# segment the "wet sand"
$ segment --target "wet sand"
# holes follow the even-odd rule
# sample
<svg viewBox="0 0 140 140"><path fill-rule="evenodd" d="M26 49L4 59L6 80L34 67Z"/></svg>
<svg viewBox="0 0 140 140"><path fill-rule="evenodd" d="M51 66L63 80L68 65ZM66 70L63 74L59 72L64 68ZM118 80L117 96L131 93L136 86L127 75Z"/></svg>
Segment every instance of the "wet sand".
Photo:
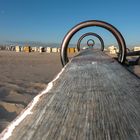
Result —
<svg viewBox="0 0 140 140"><path fill-rule="evenodd" d="M60 57L58 53L49 53L51 54L45 53L30 53L18 52L0 51L0 132L24 109L33 98L35 96L46 87L48 82L50 82L61 69L62 67L60 60Z"/></svg>

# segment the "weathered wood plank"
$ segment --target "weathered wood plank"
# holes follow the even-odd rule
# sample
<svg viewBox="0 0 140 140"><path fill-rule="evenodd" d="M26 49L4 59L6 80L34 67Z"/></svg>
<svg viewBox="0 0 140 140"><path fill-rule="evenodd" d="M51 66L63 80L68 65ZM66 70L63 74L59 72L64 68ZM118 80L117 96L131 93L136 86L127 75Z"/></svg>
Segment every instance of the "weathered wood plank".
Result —
<svg viewBox="0 0 140 140"><path fill-rule="evenodd" d="M140 80L133 75L117 62L102 52L96 51L88 51L83 52L73 59L65 68L65 69L58 80L54 82L54 86L48 93L43 95L35 106L32 110L33 114L28 115L14 130L11 137L8 139L13 140L41 140L39 139L47 140L45 139L54 140L64 140L69 139L74 140L78 139L79 140L112 140L136 140L140 139Z"/></svg>
<svg viewBox="0 0 140 140"><path fill-rule="evenodd" d="M135 51L131 52L129 52L128 51L127 56L140 56L140 51Z"/></svg>

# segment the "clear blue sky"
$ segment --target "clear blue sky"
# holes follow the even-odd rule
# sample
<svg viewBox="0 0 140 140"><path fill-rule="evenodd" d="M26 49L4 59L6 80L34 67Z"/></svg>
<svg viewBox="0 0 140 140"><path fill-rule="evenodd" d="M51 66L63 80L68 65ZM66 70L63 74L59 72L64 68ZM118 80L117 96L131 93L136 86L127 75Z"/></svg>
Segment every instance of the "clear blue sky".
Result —
<svg viewBox="0 0 140 140"><path fill-rule="evenodd" d="M61 42L64 36L70 28L80 22L93 19L102 20L106 21L112 24L120 30L126 40L127 44L140 44L140 0L0 0L0 41L10 40L13 41L30 41L53 42ZM93 27L91 30L95 32L100 31L100 36L105 35L106 42L111 43L110 41L114 41L112 36L107 32L106 34L104 30L99 29L95 29L98 27ZM89 31L88 29L84 32ZM85 31L81 32L82 33Z"/></svg>

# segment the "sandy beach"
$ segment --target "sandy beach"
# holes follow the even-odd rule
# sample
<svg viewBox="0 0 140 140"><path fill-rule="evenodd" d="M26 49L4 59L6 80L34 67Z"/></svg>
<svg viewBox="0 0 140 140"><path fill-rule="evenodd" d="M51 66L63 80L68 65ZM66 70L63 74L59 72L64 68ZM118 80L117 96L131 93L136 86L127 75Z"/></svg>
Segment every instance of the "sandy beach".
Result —
<svg viewBox="0 0 140 140"><path fill-rule="evenodd" d="M20 53L9 51L0 51L0 132L24 109L33 98L35 96L46 87L48 82L50 82L61 69L62 67L60 60L60 57L58 53L34 53L36 52L32 53L18 52Z"/></svg>

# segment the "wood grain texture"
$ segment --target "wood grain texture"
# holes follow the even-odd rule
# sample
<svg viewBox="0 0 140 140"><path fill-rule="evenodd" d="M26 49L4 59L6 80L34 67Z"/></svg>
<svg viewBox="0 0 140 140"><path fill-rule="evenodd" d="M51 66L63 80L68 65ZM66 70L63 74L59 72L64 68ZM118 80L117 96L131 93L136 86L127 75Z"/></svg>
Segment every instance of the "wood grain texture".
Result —
<svg viewBox="0 0 140 140"><path fill-rule="evenodd" d="M15 129L12 135L9 139L12 140L139 140L140 138L140 80L122 66L117 62L103 53L104 52L87 50L87 51L81 53L77 56L69 63L59 79L55 83L53 89L46 94L42 96L39 102L33 109L33 113L24 119Z"/></svg>

